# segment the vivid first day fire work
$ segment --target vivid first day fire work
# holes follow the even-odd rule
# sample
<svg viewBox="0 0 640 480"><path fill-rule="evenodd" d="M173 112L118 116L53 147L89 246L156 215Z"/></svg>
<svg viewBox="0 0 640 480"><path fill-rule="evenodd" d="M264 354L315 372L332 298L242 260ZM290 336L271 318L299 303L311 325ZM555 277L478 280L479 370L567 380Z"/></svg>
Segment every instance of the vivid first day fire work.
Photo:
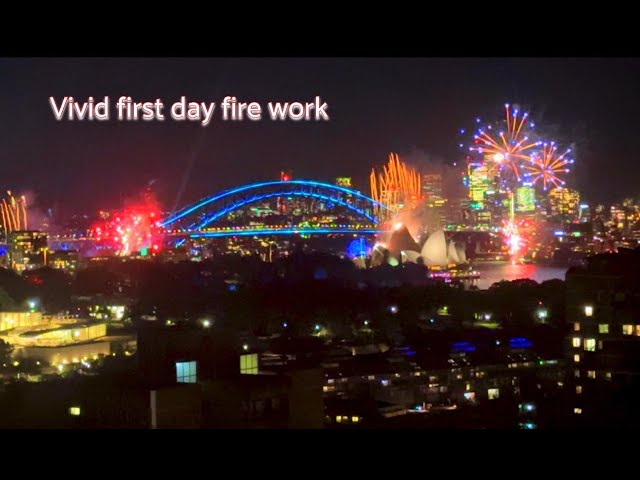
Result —
<svg viewBox="0 0 640 480"><path fill-rule="evenodd" d="M97 102L92 96L85 102L80 102L72 97L65 97L58 103L53 96L48 99L55 118L59 121L65 119L71 121L93 120L102 121L111 120L109 96L105 96L102 101ZM330 119L328 112L328 104L318 96L311 102L268 102L268 109L270 120L307 120L326 121ZM115 104L116 116L117 120L135 121L139 120L148 121L154 120L163 121L167 118L163 112L165 105L159 98L152 101L136 102L129 96L121 96ZM187 102L186 97L182 96L179 101L171 104L169 116L173 121L196 121L206 126L211 123L217 104L213 102ZM226 96L219 105L222 121L239 121L246 120L256 121L262 119L262 106L257 102L241 102L234 96Z"/></svg>
<svg viewBox="0 0 640 480"><path fill-rule="evenodd" d="M0 203L0 404L0 426L16 428L320 428L341 430L367 428L478 428L546 429L635 424L637 360L640 344L640 323L635 321L640 204L623 178L607 198L587 181L599 164L597 139L608 135L619 149L625 142L620 131L605 130L606 105L589 106L599 98L581 84L561 95L540 84L538 95L506 92L486 60L487 79L473 84L493 99L516 98L484 103L465 94L465 80L438 83L421 77L420 62L444 79L466 62L402 61L387 78L385 60L370 59L348 66L337 58L328 83L310 59L303 74L293 75L286 60L281 66L298 97L275 95L267 86L283 84L278 68L260 70L251 97L181 95L183 83L167 76L163 98L148 102L132 97L52 97L47 119L33 125L26 143L18 121L2 152L15 152L31 173L27 183L9 163L4 173ZM68 91L54 59L46 68L33 59L33 68L45 68L56 91ZM92 59L80 59L71 67L79 77L96 81ZM590 137L574 126L578 113L602 130ZM570 116L564 114L565 96L588 99ZM365 105L391 88L394 102L378 101L375 112ZM167 69L172 60L154 59L144 70ZM120 115L128 124L80 121ZM312 122L254 122L264 111L266 117ZM47 168L36 168L41 145L46 145ZM591 75L608 75L616 69L615 61ZM153 119L180 117L188 122L138 122ZM360 78L372 79L352 96L354 84ZM611 164L627 157L607 148ZM323 94L298 102L310 88ZM64 151L64 174L54 166ZM439 111L438 97L454 98ZM627 88L611 82L612 96ZM16 76L27 67L9 62ZM279 111L269 107L269 98L278 98ZM505 59L501 76L515 68ZM216 63L193 60L194 69ZM212 130L201 126L227 119ZM538 73L547 64L532 60Z"/></svg>

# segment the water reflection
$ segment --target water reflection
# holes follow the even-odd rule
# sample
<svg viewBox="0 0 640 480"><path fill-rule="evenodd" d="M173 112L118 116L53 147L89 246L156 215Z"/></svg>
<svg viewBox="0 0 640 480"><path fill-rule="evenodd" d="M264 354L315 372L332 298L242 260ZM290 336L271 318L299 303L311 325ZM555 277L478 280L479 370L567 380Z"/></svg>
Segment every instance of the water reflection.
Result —
<svg viewBox="0 0 640 480"><path fill-rule="evenodd" d="M547 280L556 279L564 280L567 267L555 267L531 264L514 264L506 263L474 263L473 269L481 273L481 277L472 283L482 289L487 289L494 283L504 280L530 279L540 283Z"/></svg>

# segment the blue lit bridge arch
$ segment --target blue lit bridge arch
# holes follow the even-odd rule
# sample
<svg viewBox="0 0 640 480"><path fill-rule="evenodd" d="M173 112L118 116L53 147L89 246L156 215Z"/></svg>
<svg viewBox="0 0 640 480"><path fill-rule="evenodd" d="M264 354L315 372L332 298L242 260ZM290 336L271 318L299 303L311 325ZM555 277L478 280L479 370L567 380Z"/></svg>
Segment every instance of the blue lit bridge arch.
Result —
<svg viewBox="0 0 640 480"><path fill-rule="evenodd" d="M386 207L360 192L331 184L307 180L292 180L290 181L277 181L254 183L231 189L207 197L194 204L184 208L166 218L160 225L166 228L178 228L190 231L199 231L208 227L217 220L222 218L233 211L253 203L277 197L299 197L320 200L330 205L337 205L345 208L374 225L378 225L377 211Z"/></svg>

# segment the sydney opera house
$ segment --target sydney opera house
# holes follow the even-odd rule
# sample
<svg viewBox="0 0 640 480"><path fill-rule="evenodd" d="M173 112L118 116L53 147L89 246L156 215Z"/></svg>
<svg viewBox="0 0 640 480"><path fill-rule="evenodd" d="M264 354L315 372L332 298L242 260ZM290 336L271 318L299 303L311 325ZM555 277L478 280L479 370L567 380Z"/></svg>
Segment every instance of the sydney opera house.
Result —
<svg viewBox="0 0 640 480"><path fill-rule="evenodd" d="M472 271L467 258L465 245L447 239L444 230L438 230L430 234L422 246L418 244L404 225L398 225L391 235L388 242L376 244L371 255L370 265L374 267L387 263L392 266L408 263L424 265L428 268L432 276L439 276L472 277L478 275ZM364 266L364 260L357 263Z"/></svg>

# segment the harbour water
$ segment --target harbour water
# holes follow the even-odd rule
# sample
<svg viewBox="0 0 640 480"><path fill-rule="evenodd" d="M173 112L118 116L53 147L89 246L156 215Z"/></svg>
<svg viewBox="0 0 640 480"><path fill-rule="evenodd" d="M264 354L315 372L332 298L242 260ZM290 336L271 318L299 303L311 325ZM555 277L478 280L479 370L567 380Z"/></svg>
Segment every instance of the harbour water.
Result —
<svg viewBox="0 0 640 480"><path fill-rule="evenodd" d="M490 262L488 263L474 263L473 270L480 272L480 278L472 282L481 289L487 289L494 283L504 280L530 279L540 283L547 280L556 279L564 280L568 267L556 267L532 264L513 264L506 262Z"/></svg>

